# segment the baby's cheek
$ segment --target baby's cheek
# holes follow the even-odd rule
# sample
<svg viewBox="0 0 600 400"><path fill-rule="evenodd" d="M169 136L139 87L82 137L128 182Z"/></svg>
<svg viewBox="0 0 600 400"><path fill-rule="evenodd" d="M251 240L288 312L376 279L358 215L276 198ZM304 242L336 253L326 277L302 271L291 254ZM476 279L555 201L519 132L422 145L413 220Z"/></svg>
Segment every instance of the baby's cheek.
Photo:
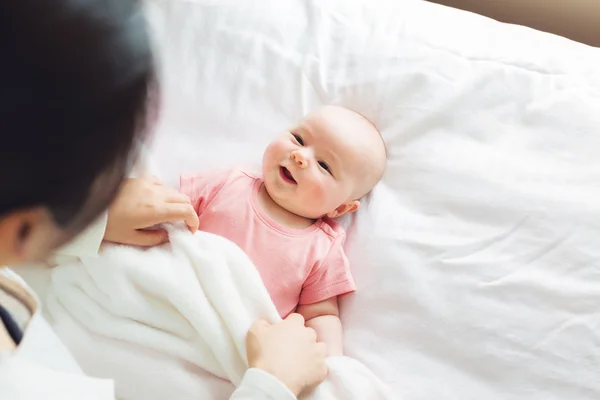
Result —
<svg viewBox="0 0 600 400"><path fill-rule="evenodd" d="M272 158L273 156L276 152L276 147L275 143L270 143L266 148L264 152L264 158L267 159Z"/></svg>
<svg viewBox="0 0 600 400"><path fill-rule="evenodd" d="M328 192L322 182L316 181L313 186L310 195L316 204L320 204L323 205L325 204L328 197Z"/></svg>
<svg viewBox="0 0 600 400"><path fill-rule="evenodd" d="M263 155L263 163L265 163L269 165L280 162L279 158L282 158L278 155L282 152L278 148L278 147L275 143L271 143L266 149Z"/></svg>

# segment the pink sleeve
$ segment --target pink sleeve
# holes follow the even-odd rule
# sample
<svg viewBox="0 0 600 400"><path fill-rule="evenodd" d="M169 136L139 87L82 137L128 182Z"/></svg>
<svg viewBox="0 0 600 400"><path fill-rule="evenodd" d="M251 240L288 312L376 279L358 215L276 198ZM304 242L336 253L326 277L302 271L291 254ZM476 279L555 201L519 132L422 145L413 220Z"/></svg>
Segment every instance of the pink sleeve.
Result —
<svg viewBox="0 0 600 400"><path fill-rule="evenodd" d="M353 292L356 290L354 281L350 273L349 263L342 246L345 235L340 235L334 242L325 260L314 268L305 282L301 291L299 305L305 305L312 304L329 299L329 298Z"/></svg>
<svg viewBox="0 0 600 400"><path fill-rule="evenodd" d="M190 174L182 174L180 177L180 191L190 197L192 204L198 215L200 215L206 207L214 198L226 181L230 171L203 171L205 172Z"/></svg>

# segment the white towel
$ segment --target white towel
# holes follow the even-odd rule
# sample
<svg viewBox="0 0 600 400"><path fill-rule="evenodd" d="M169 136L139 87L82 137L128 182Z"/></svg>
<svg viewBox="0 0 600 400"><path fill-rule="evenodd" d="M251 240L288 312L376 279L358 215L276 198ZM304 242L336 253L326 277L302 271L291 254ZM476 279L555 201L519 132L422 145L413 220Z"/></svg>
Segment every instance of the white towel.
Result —
<svg viewBox="0 0 600 400"><path fill-rule="evenodd" d="M86 258L80 263L59 266L52 272L52 287L47 300L47 309L52 321L60 321L67 317L76 321L95 334L138 346L143 346L187 361L238 386L247 367L245 351L245 336L251 324L260 317L274 323L280 319L255 267L242 250L224 238L202 232L192 235L183 227L168 227L171 245L145 249L114 245L107 246L98 258ZM391 399L388 388L369 370L358 361L347 357L333 357L328 359L330 371L328 379L309 397L316 399Z"/></svg>

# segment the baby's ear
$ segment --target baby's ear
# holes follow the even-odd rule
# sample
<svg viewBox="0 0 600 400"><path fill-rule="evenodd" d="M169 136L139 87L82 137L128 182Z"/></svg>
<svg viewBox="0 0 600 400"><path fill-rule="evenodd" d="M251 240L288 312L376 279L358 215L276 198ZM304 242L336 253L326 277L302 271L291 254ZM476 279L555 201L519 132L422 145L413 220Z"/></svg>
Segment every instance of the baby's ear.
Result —
<svg viewBox="0 0 600 400"><path fill-rule="evenodd" d="M336 218L346 214L354 212L359 209L360 205L360 201L358 200L354 200L345 203L341 205L334 210L328 213L327 216L330 218Z"/></svg>

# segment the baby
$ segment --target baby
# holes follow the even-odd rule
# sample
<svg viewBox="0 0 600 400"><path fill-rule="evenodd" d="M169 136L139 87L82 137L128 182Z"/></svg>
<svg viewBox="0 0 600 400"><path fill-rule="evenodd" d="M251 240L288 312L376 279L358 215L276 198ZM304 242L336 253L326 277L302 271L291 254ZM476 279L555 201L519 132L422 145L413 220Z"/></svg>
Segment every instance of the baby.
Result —
<svg viewBox="0 0 600 400"><path fill-rule="evenodd" d="M337 106L325 106L304 118L298 125L269 144L264 154L261 174L242 169L181 176L181 190L190 197L200 219L199 229L226 237L244 250L256 266L267 289L280 315L284 317L294 311L304 316L307 325L315 330L319 340L327 343L330 355L342 355L342 333L337 297L355 291L355 286L343 248L345 233L332 219L357 210L360 204L359 199L369 192L382 177L386 159L385 147L380 134L373 124L358 113Z"/></svg>

